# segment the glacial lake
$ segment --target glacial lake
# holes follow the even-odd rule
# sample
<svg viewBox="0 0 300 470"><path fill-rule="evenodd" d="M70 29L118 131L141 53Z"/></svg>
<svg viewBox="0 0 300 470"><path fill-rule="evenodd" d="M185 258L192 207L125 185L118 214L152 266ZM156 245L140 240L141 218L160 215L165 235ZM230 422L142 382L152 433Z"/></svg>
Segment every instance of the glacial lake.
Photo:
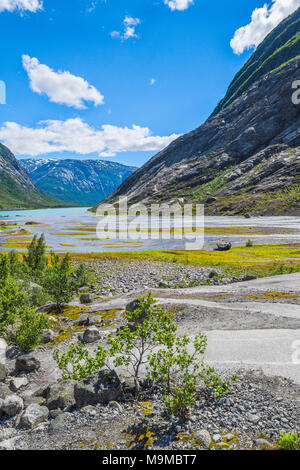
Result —
<svg viewBox="0 0 300 470"><path fill-rule="evenodd" d="M123 226L119 229L118 238L110 238L105 234L99 239L95 229L101 219L89 211L87 207L67 208L0 212L0 223L4 224L0 233L0 251L6 251L10 249L24 250L34 235L44 233L48 249L57 252L84 253L94 253L124 251L132 251L172 249L191 249L191 245L179 239L174 239L174 235L169 239L164 225L167 221L158 218L151 222L157 236L149 240L148 231L149 218L141 218L142 223L140 233L129 229L130 239L122 239ZM250 239L254 244L300 243L300 217L256 217L250 218L225 216L221 217L204 217L204 249L212 249L216 246L216 242L221 239L230 240L234 246L243 245ZM182 228L176 219L172 223L176 234ZM143 232L146 239L141 240L133 239ZM191 227L192 219L186 218L185 224ZM122 220L131 224L134 219ZM160 223L163 227L158 235Z"/></svg>

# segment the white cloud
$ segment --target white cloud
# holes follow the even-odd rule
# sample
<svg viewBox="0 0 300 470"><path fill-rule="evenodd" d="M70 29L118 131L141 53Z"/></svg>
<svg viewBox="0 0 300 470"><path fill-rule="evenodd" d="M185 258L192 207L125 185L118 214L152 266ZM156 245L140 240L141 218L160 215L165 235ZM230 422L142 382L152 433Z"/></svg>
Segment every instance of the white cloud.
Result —
<svg viewBox="0 0 300 470"><path fill-rule="evenodd" d="M193 4L195 2L192 0L164 0L164 3L169 6L169 8L173 11L177 10L182 11L183 11L189 8L189 6Z"/></svg>
<svg viewBox="0 0 300 470"><path fill-rule="evenodd" d="M79 109L86 109L85 101L93 102L95 106L103 104L104 98L95 87L90 85L87 81L66 71L62 72L63 71L54 72L51 68L46 65L39 63L38 59L23 55L22 58L24 68L27 72L30 80L30 86L32 90L40 95L44 93L48 96L51 102L62 104Z"/></svg>
<svg viewBox="0 0 300 470"><path fill-rule="evenodd" d="M244 51L253 47L257 47L272 30L285 18L295 11L300 5L300 0L273 0L271 5L266 4L261 8L257 8L252 12L251 22L247 25L238 29L230 43L233 50L236 54L242 54Z"/></svg>
<svg viewBox="0 0 300 470"><path fill-rule="evenodd" d="M123 21L124 28L123 32L117 31L112 31L110 34L112 38L118 38L122 40L123 41L127 40L131 38L137 38L138 36L136 33L136 28L141 22L140 18L135 18L126 16Z"/></svg>
<svg viewBox="0 0 300 470"><path fill-rule="evenodd" d="M154 85L156 83L156 79L154 78L153 77L150 81L150 85Z"/></svg>
<svg viewBox="0 0 300 470"><path fill-rule="evenodd" d="M0 0L0 12L7 11L12 12L16 10L22 11L26 11L35 12L42 9L43 7L43 1L41 0Z"/></svg>
<svg viewBox="0 0 300 470"><path fill-rule="evenodd" d="M34 156L51 153L66 152L71 152L83 155L96 153L102 156L114 156L117 152L136 151L157 151L162 149L179 136L174 134L167 136L152 136L149 128L133 125L132 128L109 125L103 125L100 129L96 129L90 126L79 118L75 118L64 121L56 120L51 120L39 122L37 127L33 128L22 126L14 122L6 122L0 129L0 140L17 155L23 155Z"/></svg>

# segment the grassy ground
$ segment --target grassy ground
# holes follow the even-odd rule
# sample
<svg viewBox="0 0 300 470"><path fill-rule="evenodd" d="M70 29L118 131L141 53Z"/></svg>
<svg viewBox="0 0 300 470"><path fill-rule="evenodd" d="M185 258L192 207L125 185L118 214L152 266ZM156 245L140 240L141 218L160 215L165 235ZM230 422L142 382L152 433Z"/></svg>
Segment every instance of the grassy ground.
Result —
<svg viewBox="0 0 300 470"><path fill-rule="evenodd" d="M158 261L216 267L223 268L230 275L239 275L243 273L260 277L296 272L300 272L300 244L288 244L284 245L257 245L250 247L234 247L229 252L207 251L152 251L117 253L103 253L73 254L70 256L75 260L97 261L95 260L105 257L118 259L119 258L128 258L134 260L149 259Z"/></svg>

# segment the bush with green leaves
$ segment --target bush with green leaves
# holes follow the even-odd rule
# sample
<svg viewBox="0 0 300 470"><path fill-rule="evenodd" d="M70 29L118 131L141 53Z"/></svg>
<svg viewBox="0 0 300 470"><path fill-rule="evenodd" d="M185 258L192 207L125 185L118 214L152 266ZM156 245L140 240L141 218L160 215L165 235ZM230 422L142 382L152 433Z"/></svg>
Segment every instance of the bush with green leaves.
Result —
<svg viewBox="0 0 300 470"><path fill-rule="evenodd" d="M78 289L87 286L93 282L94 282L94 277L91 272L84 263L80 263L76 270L74 272L74 276L77 286Z"/></svg>
<svg viewBox="0 0 300 470"><path fill-rule="evenodd" d="M67 351L62 353L56 350L55 357L56 361L59 368L62 372L62 379L82 380L95 373L107 365L106 361L108 355L106 350L100 345L98 347L95 351L93 357L89 352L81 343L76 343L71 345Z"/></svg>
<svg viewBox="0 0 300 470"><path fill-rule="evenodd" d="M10 325L16 321L18 315L21 313L27 302L27 298L25 293L21 287L14 278L9 275L8 276L5 281L0 284L0 331L4 329L9 325Z"/></svg>
<svg viewBox="0 0 300 470"><path fill-rule="evenodd" d="M137 309L133 312L127 312L127 319L129 324L119 330L118 334L114 338L111 334L108 338L110 346L109 355L113 357L114 367L125 366L129 374L134 378L137 390L139 386L140 369L148 363L148 357L153 349L160 345L168 345L176 330L176 326L173 321L173 316L161 309L150 294L144 298L140 298L140 303Z"/></svg>
<svg viewBox="0 0 300 470"><path fill-rule="evenodd" d="M69 255L66 255L61 261L58 255L52 252L51 255L51 262L44 277L43 286L47 294L49 294L56 304L57 310L61 313L63 305L69 302L72 298L77 288L76 280L74 278L71 274L72 274L71 260Z"/></svg>
<svg viewBox="0 0 300 470"><path fill-rule="evenodd" d="M207 345L207 338L204 334L200 333L192 339L186 336L174 336L169 342L167 346L152 354L149 359L150 370L149 377L150 379L163 385L165 391L163 396L163 400L169 412L183 419L187 418L190 408L194 406L197 399L199 382L203 382L214 398L218 398L222 395L230 391L230 382L222 380L220 376L216 374L214 369L206 365L203 358Z"/></svg>
<svg viewBox="0 0 300 470"><path fill-rule="evenodd" d="M298 442L299 438L297 433L295 432L289 433L287 434L281 431L280 436L279 443L280 447L284 450L298 450L299 448Z"/></svg>
<svg viewBox="0 0 300 470"><path fill-rule="evenodd" d="M27 307L24 312L19 318L19 323L15 330L13 337L13 341L21 350L26 352L29 351L41 343L41 337L43 330L49 328L49 322L47 316L43 313L36 312L36 311Z"/></svg>
<svg viewBox="0 0 300 470"><path fill-rule="evenodd" d="M176 336L177 327L173 320L173 316L161 309L150 294L146 297L141 299L138 307L133 313L127 312L128 325L120 329L115 336L108 335L108 346L106 350L101 344L92 354L80 344L71 345L69 350L61 354L57 351L56 358L58 366L63 371L63 378L81 380L96 372L105 366L109 368L122 366L134 378L137 394L139 390L139 385L142 371L146 369L146 376L154 384L158 384L164 388L163 400L170 413L175 414L184 419L188 416L190 408L194 406L196 401L200 383L205 385L210 398L218 398L231 390L231 384L235 379L235 375L228 381L222 379L213 368L204 363L204 355L207 345L207 337L203 334L198 334L192 339L186 336Z"/></svg>

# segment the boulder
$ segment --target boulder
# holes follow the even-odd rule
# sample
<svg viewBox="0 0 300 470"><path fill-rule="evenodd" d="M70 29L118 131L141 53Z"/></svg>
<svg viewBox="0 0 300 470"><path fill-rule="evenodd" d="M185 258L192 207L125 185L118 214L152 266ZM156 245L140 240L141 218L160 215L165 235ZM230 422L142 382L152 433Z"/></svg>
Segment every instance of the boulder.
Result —
<svg viewBox="0 0 300 470"><path fill-rule="evenodd" d="M106 369L96 374L91 376L86 379L75 384L74 391L76 406L80 408L90 405L95 405L98 403L102 403L106 404L112 401L115 401L122 391L122 386L119 378L115 371L110 371Z"/></svg>
<svg viewBox="0 0 300 470"><path fill-rule="evenodd" d="M83 342L88 343L93 343L100 340L101 336L100 331L94 326L90 326L92 327L88 327L83 334L82 338Z"/></svg>
<svg viewBox="0 0 300 470"><path fill-rule="evenodd" d="M81 315L80 318L74 321L74 325L77 326L89 326L90 322L89 316L87 315Z"/></svg>
<svg viewBox="0 0 300 470"><path fill-rule="evenodd" d="M47 330L43 330L42 337L43 343L46 344L50 343L50 342L54 341L55 337L55 333L50 329L45 329Z"/></svg>
<svg viewBox="0 0 300 470"><path fill-rule="evenodd" d="M0 383L0 399L5 399L7 396L12 395L12 392L6 384L2 383Z"/></svg>
<svg viewBox="0 0 300 470"><path fill-rule="evenodd" d="M40 367L40 362L34 354L35 353L28 353L17 357L16 362L16 366L15 366L17 371L27 371L32 372L38 370Z"/></svg>
<svg viewBox="0 0 300 470"><path fill-rule="evenodd" d="M38 405L39 404L30 404L26 409L22 415L20 421L19 426L24 429L33 429L43 422L44 422L48 419L49 411L47 407Z"/></svg>
<svg viewBox="0 0 300 470"><path fill-rule="evenodd" d="M53 410L60 409L62 410L70 406L75 406L74 389L75 381L65 381L49 385L46 391L46 405L49 410Z"/></svg>
<svg viewBox="0 0 300 470"><path fill-rule="evenodd" d="M32 404L36 404L41 406L45 405L46 401L45 398L34 396L24 397L24 405L26 408L30 405Z"/></svg>
<svg viewBox="0 0 300 470"><path fill-rule="evenodd" d="M3 402L1 408L4 413L9 416L15 416L20 413L23 409L23 402L22 398L17 395L13 394L8 396L3 400Z"/></svg>
<svg viewBox="0 0 300 470"><path fill-rule="evenodd" d="M90 294L89 293L85 293L80 296L80 303L83 304L88 304L92 303L92 298Z"/></svg>
<svg viewBox="0 0 300 470"><path fill-rule="evenodd" d="M27 386L28 385L28 381L26 377L15 377L10 380L10 390L11 388L12 392L16 392L22 388Z"/></svg>
<svg viewBox="0 0 300 470"><path fill-rule="evenodd" d="M203 448L208 449L209 449L211 442L211 438L210 434L207 430L203 429L203 430L196 431L194 434L194 438L195 440L200 442Z"/></svg>
<svg viewBox="0 0 300 470"><path fill-rule="evenodd" d="M231 242L223 240L222 240L218 242L217 241L217 246L216 251L229 251L232 247L232 246Z"/></svg>

